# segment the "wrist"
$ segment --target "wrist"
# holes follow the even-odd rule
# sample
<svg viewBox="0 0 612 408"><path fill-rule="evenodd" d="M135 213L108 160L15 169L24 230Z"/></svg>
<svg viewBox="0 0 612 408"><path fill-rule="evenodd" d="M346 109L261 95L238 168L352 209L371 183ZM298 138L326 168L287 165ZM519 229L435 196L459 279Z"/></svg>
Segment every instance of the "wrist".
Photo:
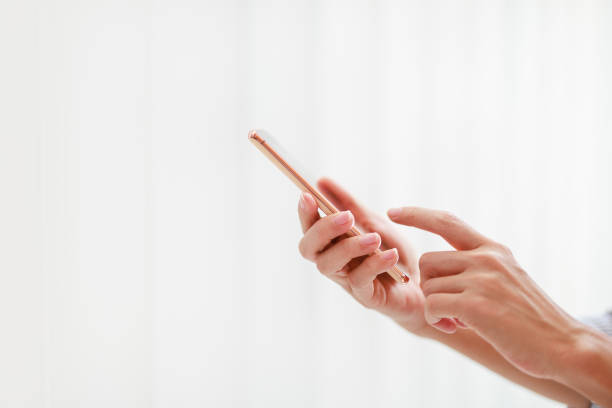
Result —
<svg viewBox="0 0 612 408"><path fill-rule="evenodd" d="M577 321L576 324L568 328L562 332L562 336L560 340L552 344L550 348L553 353L550 359L551 365L548 377L553 380L560 382L568 376L578 365L582 365L590 351L589 343L589 339L591 335L589 328Z"/></svg>
<svg viewBox="0 0 612 408"><path fill-rule="evenodd" d="M612 358L612 343L608 337L602 333L585 325L581 325L572 331L560 354L553 378L556 381L574 389L600 405L605 406L612 406Z"/></svg>
<svg viewBox="0 0 612 408"><path fill-rule="evenodd" d="M438 335L443 333L426 323L417 327L412 326L408 323L393 319L400 326L414 335L424 338L428 339L432 339L436 340Z"/></svg>
<svg viewBox="0 0 612 408"><path fill-rule="evenodd" d="M558 352L556 358L553 358L554 364L551 374L551 379L560 382L565 382L572 381L572 378L577 371L582 372L590 367L596 350L596 346L594 340L597 335L594 331L587 326L580 324L567 332L568 334L561 343L560 347L557 348Z"/></svg>
<svg viewBox="0 0 612 408"><path fill-rule="evenodd" d="M400 319L392 318L394 322L407 331L419 337L427 337L426 334L429 330L427 330L431 327L427 324L420 324L416 325L410 321L405 321Z"/></svg>

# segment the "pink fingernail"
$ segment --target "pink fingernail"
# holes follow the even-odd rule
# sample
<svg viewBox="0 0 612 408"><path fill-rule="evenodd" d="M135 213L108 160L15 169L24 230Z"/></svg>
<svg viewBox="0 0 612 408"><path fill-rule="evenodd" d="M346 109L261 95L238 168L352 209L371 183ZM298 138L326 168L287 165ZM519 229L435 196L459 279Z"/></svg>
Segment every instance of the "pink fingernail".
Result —
<svg viewBox="0 0 612 408"><path fill-rule="evenodd" d="M391 208L393 209L389 209L387 213L390 218L394 218L398 217L401 213L401 208Z"/></svg>
<svg viewBox="0 0 612 408"><path fill-rule="evenodd" d="M374 233L370 233L359 238L359 242L362 247L367 247L372 245L378 242L379 241L378 234Z"/></svg>
<svg viewBox="0 0 612 408"><path fill-rule="evenodd" d="M306 206L306 201L305 194L303 191L300 195L299 201L299 205L300 209L304 210Z"/></svg>
<svg viewBox="0 0 612 408"><path fill-rule="evenodd" d="M335 216L334 221L335 224L339 225L343 225L349 222L351 218L351 215L349 211L344 211Z"/></svg>
<svg viewBox="0 0 612 408"><path fill-rule="evenodd" d="M397 249L393 248L393 249L383 252L382 258L385 260L390 260L396 257L397 251Z"/></svg>

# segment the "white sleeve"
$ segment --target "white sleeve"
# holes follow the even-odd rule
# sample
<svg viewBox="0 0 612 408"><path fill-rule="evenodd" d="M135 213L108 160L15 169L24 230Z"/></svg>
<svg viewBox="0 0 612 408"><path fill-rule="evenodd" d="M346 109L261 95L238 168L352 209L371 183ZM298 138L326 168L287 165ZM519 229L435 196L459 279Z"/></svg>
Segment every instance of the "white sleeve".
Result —
<svg viewBox="0 0 612 408"><path fill-rule="evenodd" d="M588 317L580 319L584 323L597 329L607 334L612 336L612 310L600 316Z"/></svg>

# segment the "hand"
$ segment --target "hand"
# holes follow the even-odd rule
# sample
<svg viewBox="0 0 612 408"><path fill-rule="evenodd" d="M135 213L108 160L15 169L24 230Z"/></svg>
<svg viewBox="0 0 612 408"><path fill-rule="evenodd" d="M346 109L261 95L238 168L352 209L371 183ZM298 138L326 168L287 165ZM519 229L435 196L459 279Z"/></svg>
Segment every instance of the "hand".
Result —
<svg viewBox="0 0 612 408"><path fill-rule="evenodd" d="M432 232L441 236L458 251L427 252L420 257L421 285L425 298L425 316L428 323L447 333L452 333L458 328L449 318L456 319L487 341L506 359L517 368L530 375L542 378L557 378L559 363L567 353L571 353L574 334L580 332L583 326L557 306L535 283L519 265L507 248L485 237L455 217L445 212L411 207L400 208L389 210L388 215L395 222ZM440 319L445 319L450 324L438 325Z"/></svg>
<svg viewBox="0 0 612 408"><path fill-rule="evenodd" d="M419 285L418 259L414 251L401 237L391 222L385 218L373 213L356 202L345 190L329 179L322 179L318 185L323 194L344 212L320 218L314 198L306 193L301 194L298 211L304 235L298 246L303 257L314 262L321 273L340 285L365 307L372 308L391 317L408 330L418 334L419 330L427 327L423 313L424 298ZM399 284L383 272L398 263L411 277L409 284ZM355 237L348 237L344 235L353 225L355 221L362 230L370 233ZM372 254L381 244L381 240L389 249L379 254Z"/></svg>

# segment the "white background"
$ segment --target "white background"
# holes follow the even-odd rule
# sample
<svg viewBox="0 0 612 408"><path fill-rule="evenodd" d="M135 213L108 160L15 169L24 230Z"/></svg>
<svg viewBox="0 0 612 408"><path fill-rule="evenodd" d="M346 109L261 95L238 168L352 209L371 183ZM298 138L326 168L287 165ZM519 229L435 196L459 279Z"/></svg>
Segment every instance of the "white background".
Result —
<svg viewBox="0 0 612 408"><path fill-rule="evenodd" d="M0 405L10 407L260 407L555 406L443 348L410 335L375 313L365 310L298 256L297 190L246 141L249 127L266 127L315 174L334 176L377 211L404 204L450 209L485 233L510 246L524 267L558 303L575 315L601 312L611 305L612 183L612 6L607 1L284 1L118 0L114 1L24 0L1 3L0 21ZM441 240L408 230L407 235L422 251L445 248Z"/></svg>

